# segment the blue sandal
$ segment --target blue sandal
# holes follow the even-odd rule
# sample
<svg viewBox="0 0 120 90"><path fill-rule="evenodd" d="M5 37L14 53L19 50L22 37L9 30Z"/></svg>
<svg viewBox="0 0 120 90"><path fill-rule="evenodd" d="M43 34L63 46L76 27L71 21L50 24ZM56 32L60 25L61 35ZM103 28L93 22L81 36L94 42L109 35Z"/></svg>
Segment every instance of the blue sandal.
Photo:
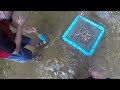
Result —
<svg viewBox="0 0 120 90"><path fill-rule="evenodd" d="M47 42L45 36L43 34L39 34L39 39L43 42L41 43L46 44Z"/></svg>

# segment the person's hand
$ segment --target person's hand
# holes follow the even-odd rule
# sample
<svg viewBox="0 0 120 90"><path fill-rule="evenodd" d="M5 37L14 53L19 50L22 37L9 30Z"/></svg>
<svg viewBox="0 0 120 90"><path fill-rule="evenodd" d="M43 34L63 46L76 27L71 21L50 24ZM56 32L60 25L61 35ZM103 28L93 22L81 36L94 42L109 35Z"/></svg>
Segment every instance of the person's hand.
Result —
<svg viewBox="0 0 120 90"><path fill-rule="evenodd" d="M25 21L20 15L19 17L16 21L16 22L18 25L18 27L22 27L24 25Z"/></svg>

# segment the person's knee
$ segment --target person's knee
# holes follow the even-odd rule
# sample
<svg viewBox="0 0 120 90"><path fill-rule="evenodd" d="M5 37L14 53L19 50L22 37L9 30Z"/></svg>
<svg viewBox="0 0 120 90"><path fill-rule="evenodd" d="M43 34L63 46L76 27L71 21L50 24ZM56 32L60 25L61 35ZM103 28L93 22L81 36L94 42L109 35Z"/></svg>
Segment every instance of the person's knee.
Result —
<svg viewBox="0 0 120 90"><path fill-rule="evenodd" d="M0 21L4 20L5 19L10 21L11 23L12 21L13 11L0 11Z"/></svg>
<svg viewBox="0 0 120 90"><path fill-rule="evenodd" d="M7 19L11 19L13 15L13 11L3 11Z"/></svg>
<svg viewBox="0 0 120 90"><path fill-rule="evenodd" d="M32 59L32 51L29 50L25 48L21 48L21 50L20 54L23 59L21 60L25 62L33 60Z"/></svg>

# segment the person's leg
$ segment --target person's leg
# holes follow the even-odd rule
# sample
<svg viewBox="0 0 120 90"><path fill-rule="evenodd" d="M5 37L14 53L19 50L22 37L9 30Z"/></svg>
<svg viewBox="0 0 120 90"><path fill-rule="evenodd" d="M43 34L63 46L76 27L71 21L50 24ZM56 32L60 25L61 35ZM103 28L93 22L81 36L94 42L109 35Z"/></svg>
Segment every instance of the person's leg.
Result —
<svg viewBox="0 0 120 90"><path fill-rule="evenodd" d="M42 42L40 42L36 44L35 43L35 39L31 39L28 45L37 47L38 48L42 46Z"/></svg>
<svg viewBox="0 0 120 90"><path fill-rule="evenodd" d="M38 48L42 46L42 42L41 42L37 44L35 44L35 39L30 39L29 37L23 36L22 42L22 46L25 47L27 45L33 46ZM33 53L32 57L33 59L33 61L38 61L41 60L36 58L38 57L42 57L41 54L40 52L40 54L36 53Z"/></svg>
<svg viewBox="0 0 120 90"><path fill-rule="evenodd" d="M35 46L35 47L40 47L41 45L38 44L35 44L35 39L32 39L26 36L22 35L22 42L21 42L21 45L22 47L25 47L26 45ZM35 59L36 58L36 56L41 56L41 54L39 55L35 53L33 53L32 57L35 62L37 59ZM16 33L14 33L14 38L16 36ZM25 50L23 49L24 51L27 51L27 50ZM28 53L31 51L28 51ZM25 54L25 55L27 55ZM17 55L18 56L18 55ZM13 57L13 56L12 56ZM27 56L26 57L27 57Z"/></svg>

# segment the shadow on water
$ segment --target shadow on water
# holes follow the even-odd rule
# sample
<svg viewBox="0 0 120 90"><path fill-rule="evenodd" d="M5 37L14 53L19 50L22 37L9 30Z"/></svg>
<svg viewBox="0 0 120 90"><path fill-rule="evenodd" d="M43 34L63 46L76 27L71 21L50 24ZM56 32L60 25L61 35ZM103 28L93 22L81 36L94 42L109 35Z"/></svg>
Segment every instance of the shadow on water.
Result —
<svg viewBox="0 0 120 90"><path fill-rule="evenodd" d="M31 62L23 64L9 61L0 61L1 66L0 67L0 77L3 78L28 78L26 79L32 78L51 79L51 78L55 79L59 78L62 79L83 78L85 78L89 76L88 70L91 66L101 71L101 73L112 78L120 78L119 73L120 75L119 67L120 69L119 62L120 64L119 58L120 60L120 49L119 51L120 45L119 47L120 41L119 43L120 37L120 27L119 29L120 21L120 16L119 12L95 11L46 11L25 11L27 12L21 11L16 11L15 16L14 14L14 19L19 15L23 16L26 20L26 24L33 27L37 28L38 32L44 34L48 39L48 43L47 45L40 48L36 48L28 46L26 48L30 49L33 53L37 53L38 60L40 60L40 61L32 63ZM73 49L68 45L61 40L61 37L64 32L68 27L76 16L79 14L88 18L99 24L100 24L104 27L106 31L101 41L100 42L98 47L92 57L89 58L85 57L78 52ZM33 34L27 34L23 34L32 38L36 39L36 43L39 41L35 35Z"/></svg>

